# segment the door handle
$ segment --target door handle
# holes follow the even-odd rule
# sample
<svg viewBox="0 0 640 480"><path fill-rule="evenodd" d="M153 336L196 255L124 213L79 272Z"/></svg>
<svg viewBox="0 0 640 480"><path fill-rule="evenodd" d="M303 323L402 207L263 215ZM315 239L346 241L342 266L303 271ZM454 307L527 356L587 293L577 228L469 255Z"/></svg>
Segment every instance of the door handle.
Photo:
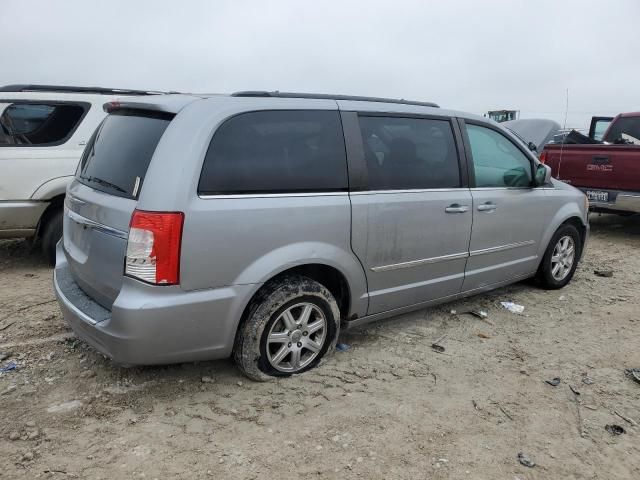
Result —
<svg viewBox="0 0 640 480"><path fill-rule="evenodd" d="M445 208L445 212L448 213L464 213L468 211L468 206L464 205L460 205L456 203L453 204Z"/></svg>
<svg viewBox="0 0 640 480"><path fill-rule="evenodd" d="M477 208L478 211L494 211L498 208L497 207L495 204L488 202L487 203L479 205Z"/></svg>

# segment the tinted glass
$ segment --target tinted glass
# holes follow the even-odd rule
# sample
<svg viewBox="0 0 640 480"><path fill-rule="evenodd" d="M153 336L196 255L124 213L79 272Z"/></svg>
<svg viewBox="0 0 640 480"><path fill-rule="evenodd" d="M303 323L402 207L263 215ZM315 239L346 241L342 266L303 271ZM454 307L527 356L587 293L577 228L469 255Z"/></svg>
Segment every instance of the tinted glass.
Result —
<svg viewBox="0 0 640 480"><path fill-rule="evenodd" d="M532 165L529 159L506 137L500 133L491 129L479 126L467 124L467 129L472 153L476 187L530 187L532 180Z"/></svg>
<svg viewBox="0 0 640 480"><path fill-rule="evenodd" d="M171 116L164 114L142 114L138 112L119 111L109 115L97 129L84 151L78 174L79 180L95 189L119 196L136 199L139 192L152 156L162 135L170 122Z"/></svg>
<svg viewBox="0 0 640 480"><path fill-rule="evenodd" d="M604 135L604 134L611 123L611 120L598 120L595 124L594 135L594 139L597 140L602 140Z"/></svg>
<svg viewBox="0 0 640 480"><path fill-rule="evenodd" d="M0 117L0 145L23 145L42 146L60 143L66 139L74 130L84 115L85 110L81 105L61 104L29 104L13 104L8 106Z"/></svg>
<svg viewBox="0 0 640 480"><path fill-rule="evenodd" d="M205 159L199 185L199 194L307 192L346 190L348 182L344 141L338 111L262 111L242 114L231 118L221 125L215 133Z"/></svg>
<svg viewBox="0 0 640 480"><path fill-rule="evenodd" d="M374 116L360 116L359 120L369 177L369 190L442 188L454 188L460 186L460 176L457 153L450 123L444 120Z"/></svg>
<svg viewBox="0 0 640 480"><path fill-rule="evenodd" d="M612 125L610 130L607 133L605 140L612 143L624 144L624 143L640 145L640 117L620 117Z"/></svg>

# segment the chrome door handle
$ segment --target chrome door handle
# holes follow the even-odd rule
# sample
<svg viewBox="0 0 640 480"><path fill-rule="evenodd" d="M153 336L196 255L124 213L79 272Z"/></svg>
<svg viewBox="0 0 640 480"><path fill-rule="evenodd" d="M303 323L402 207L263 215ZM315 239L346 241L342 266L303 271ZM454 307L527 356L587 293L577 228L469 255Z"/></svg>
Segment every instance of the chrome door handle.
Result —
<svg viewBox="0 0 640 480"><path fill-rule="evenodd" d="M465 205L453 204L445 208L445 212L448 213L463 213L467 212L469 208Z"/></svg>
<svg viewBox="0 0 640 480"><path fill-rule="evenodd" d="M495 204L491 203L486 203L478 206L477 209L479 211L493 211L497 209L497 207Z"/></svg>

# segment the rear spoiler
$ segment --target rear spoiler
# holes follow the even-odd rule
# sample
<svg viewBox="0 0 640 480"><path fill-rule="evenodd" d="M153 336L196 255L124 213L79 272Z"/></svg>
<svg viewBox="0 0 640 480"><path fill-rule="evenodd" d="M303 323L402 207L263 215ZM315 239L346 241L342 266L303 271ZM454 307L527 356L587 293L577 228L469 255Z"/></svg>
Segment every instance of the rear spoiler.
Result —
<svg viewBox="0 0 640 480"><path fill-rule="evenodd" d="M112 113L118 110L134 110L172 114L175 115L187 105L202 98L189 95L163 95L161 96L132 98L120 99L103 104L103 110L107 113Z"/></svg>

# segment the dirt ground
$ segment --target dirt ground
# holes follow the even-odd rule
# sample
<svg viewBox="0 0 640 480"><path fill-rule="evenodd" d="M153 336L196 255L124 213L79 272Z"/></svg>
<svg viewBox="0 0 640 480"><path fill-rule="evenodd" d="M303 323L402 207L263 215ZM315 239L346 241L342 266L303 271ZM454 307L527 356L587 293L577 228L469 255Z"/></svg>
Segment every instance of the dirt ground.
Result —
<svg viewBox="0 0 640 480"><path fill-rule="evenodd" d="M430 479L640 479L640 385L624 374L624 368L640 367L640 297L638 290L640 263L640 217L592 216L592 237L585 258L572 283L561 291L543 291L526 282L483 295L418 312L342 334L340 341L352 347L336 353L316 370L297 377L259 384L242 377L229 360L163 367L126 369L117 367L73 337L62 318L52 292L51 271L25 241L0 241L0 352L10 355L0 366L16 361L18 369L0 374L0 478L183 479L291 479L297 478ZM499 306L506 299L525 306L524 314L514 314ZM488 311L487 321L462 313L478 308ZM607 424L620 425L627 432L616 437L604 429ZM536 463L534 467L522 466L517 458L520 451ZM594 276L594 269L613 269L613 278ZM442 336L443 353L434 352L430 344ZM562 381L555 387L543 382L556 377Z"/></svg>

